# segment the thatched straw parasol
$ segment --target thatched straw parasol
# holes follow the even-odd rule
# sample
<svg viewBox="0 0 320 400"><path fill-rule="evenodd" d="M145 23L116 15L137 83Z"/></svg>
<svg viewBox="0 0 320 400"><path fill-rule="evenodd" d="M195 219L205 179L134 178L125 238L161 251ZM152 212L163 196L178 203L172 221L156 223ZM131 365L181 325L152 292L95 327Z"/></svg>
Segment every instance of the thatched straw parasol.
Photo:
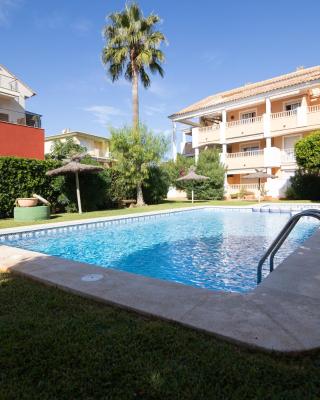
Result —
<svg viewBox="0 0 320 400"><path fill-rule="evenodd" d="M199 175L195 173L195 167L193 166L192 165L189 169L189 170L188 174L177 179L177 181L190 181L194 182L197 181L199 182L204 181L209 179L210 178L202 175ZM192 186L192 203L194 203L194 190Z"/></svg>
<svg viewBox="0 0 320 400"><path fill-rule="evenodd" d="M84 156L82 155L78 155L73 157L72 157L71 161L61 167L47 172L46 175L51 176L64 175L71 174L75 174L78 209L79 214L83 213L82 212L81 201L80 191L79 178L79 174L88 173L97 173L103 170L103 168L99 166L85 164L81 164L80 161Z"/></svg>
<svg viewBox="0 0 320 400"><path fill-rule="evenodd" d="M259 196L258 200L260 203L261 191L261 179L268 178L273 178L271 179L277 178L275 175L269 174L267 172L256 169L256 172L244 176L243 179L258 179L258 184Z"/></svg>

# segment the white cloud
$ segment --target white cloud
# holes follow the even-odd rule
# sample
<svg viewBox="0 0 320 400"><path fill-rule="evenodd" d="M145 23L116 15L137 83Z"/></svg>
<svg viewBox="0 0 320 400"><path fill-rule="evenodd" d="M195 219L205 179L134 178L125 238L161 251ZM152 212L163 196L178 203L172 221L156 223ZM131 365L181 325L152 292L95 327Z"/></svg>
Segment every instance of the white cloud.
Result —
<svg viewBox="0 0 320 400"><path fill-rule="evenodd" d="M110 85L114 85L125 86L131 86L131 83L127 80L123 78L120 78L114 82L111 79L108 75L105 75L104 78L105 82Z"/></svg>
<svg viewBox="0 0 320 400"><path fill-rule="evenodd" d="M0 0L0 26L7 26L9 23L9 18L12 11L21 5L22 1L23 0Z"/></svg>
<svg viewBox="0 0 320 400"><path fill-rule="evenodd" d="M84 111L86 111L90 113L94 116L96 122L104 126L111 122L114 117L125 116L125 113L124 113L119 109L112 106L98 105L94 105L84 108Z"/></svg>
<svg viewBox="0 0 320 400"><path fill-rule="evenodd" d="M144 113L149 116L151 116L164 113L165 111L165 106L164 104L160 104L156 106L151 106L149 105L144 107Z"/></svg>
<svg viewBox="0 0 320 400"><path fill-rule="evenodd" d="M151 93L160 97L164 97L167 96L168 93L164 86L159 84L160 83L154 82L153 82L148 90Z"/></svg>
<svg viewBox="0 0 320 400"><path fill-rule="evenodd" d="M205 52L201 54L201 59L205 62L211 65L211 67L216 67L220 66L223 62L223 56L218 52L213 52L205 51Z"/></svg>
<svg viewBox="0 0 320 400"><path fill-rule="evenodd" d="M81 19L76 20L71 26L73 30L77 33L81 35L85 35L91 30L92 26L92 22L89 20L85 18L81 18Z"/></svg>

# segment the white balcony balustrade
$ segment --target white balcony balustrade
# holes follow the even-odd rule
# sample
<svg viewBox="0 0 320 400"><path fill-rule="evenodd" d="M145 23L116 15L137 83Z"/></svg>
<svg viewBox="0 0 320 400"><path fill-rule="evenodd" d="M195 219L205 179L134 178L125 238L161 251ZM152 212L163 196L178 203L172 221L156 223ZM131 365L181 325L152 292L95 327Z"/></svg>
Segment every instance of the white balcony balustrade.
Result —
<svg viewBox="0 0 320 400"><path fill-rule="evenodd" d="M257 117L232 121L226 123L226 139L230 139L236 137L246 136L259 133L263 133L264 128L263 127L263 116L257 116Z"/></svg>
<svg viewBox="0 0 320 400"><path fill-rule="evenodd" d="M198 139L199 145L203 145L213 143L219 143L220 141L220 124L215 124L211 126L201 127L197 128L198 130Z"/></svg>
<svg viewBox="0 0 320 400"><path fill-rule="evenodd" d="M282 164L291 164L296 163L295 153L293 148L289 148L291 149L285 149L281 151L281 160Z"/></svg>
<svg viewBox="0 0 320 400"><path fill-rule="evenodd" d="M281 152L279 148L271 147L260 150L248 151L246 152L228 153L225 154L225 163L228 170L253 169L257 168L278 167L281 165Z"/></svg>
<svg viewBox="0 0 320 400"><path fill-rule="evenodd" d="M320 105L316 105L308 107L308 115L307 117L308 125L312 126L313 125L320 125Z"/></svg>
<svg viewBox="0 0 320 400"><path fill-rule="evenodd" d="M18 87L17 80L7 76L3 75L0 74L0 89L4 89L5 91L14 92L18 92Z"/></svg>
<svg viewBox="0 0 320 400"><path fill-rule="evenodd" d="M247 184L228 184L227 187L227 193L230 194L234 194L244 192L242 191L249 192L253 192L254 194L258 193L259 188L258 183L251 183Z"/></svg>
<svg viewBox="0 0 320 400"><path fill-rule="evenodd" d="M295 130L301 131L301 128L311 129L315 129L320 126L320 105L306 107L298 107L298 109L268 114L264 114L253 118L243 119L227 122L224 127L223 123L218 123L211 126L195 128L192 129L192 136L197 136L196 144L192 147L202 146L208 144L216 144L221 142L224 136L226 141L231 143L242 137L245 138L254 135L261 134L261 137L279 136Z"/></svg>

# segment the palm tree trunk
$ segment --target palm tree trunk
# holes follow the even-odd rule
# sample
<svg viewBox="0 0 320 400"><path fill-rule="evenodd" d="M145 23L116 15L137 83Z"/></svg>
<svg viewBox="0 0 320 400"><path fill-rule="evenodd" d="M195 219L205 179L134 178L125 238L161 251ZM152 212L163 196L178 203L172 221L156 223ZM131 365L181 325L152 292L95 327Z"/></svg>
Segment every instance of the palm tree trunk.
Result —
<svg viewBox="0 0 320 400"><path fill-rule="evenodd" d="M139 106L138 87L138 73L137 69L134 65L133 68L132 87L132 97L133 117L133 128L138 131L139 123Z"/></svg>
<svg viewBox="0 0 320 400"><path fill-rule="evenodd" d="M141 183L138 183L137 186L137 206L144 206L145 204L143 196L142 187Z"/></svg>

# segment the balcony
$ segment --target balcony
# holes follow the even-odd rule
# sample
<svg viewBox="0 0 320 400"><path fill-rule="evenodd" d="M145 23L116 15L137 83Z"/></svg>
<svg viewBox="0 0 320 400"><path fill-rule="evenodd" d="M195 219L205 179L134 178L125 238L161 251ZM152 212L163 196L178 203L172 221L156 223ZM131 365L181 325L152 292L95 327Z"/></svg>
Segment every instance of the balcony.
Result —
<svg viewBox="0 0 320 400"><path fill-rule="evenodd" d="M200 146L203 145L213 143L219 143L220 141L220 125L218 124L214 124L214 125L206 127L202 127L198 128L198 142Z"/></svg>
<svg viewBox="0 0 320 400"><path fill-rule="evenodd" d="M299 126L298 121L298 111L296 110L292 110L288 111L285 111L276 113L272 113L271 116L270 128L271 132L276 131L280 131L290 129L294 129L298 127Z"/></svg>
<svg viewBox="0 0 320 400"><path fill-rule="evenodd" d="M261 150L257 150L244 152L231 153L227 153L224 162L226 166L229 171L234 171L244 169L251 169L273 167L279 167L281 164L281 152L279 148L274 147L270 147Z"/></svg>
<svg viewBox="0 0 320 400"><path fill-rule="evenodd" d="M7 95L11 97L13 96L17 96L18 91L18 87L17 80L12 78L5 75L0 74L0 93L3 95Z"/></svg>
<svg viewBox="0 0 320 400"><path fill-rule="evenodd" d="M256 183L250 183L248 184L228 184L227 187L227 193L230 194L235 194L239 193L243 191L248 192L253 192L254 194L258 194L259 188L258 184Z"/></svg>
<svg viewBox="0 0 320 400"><path fill-rule="evenodd" d="M281 136L289 132L292 133L302 131L308 129L312 130L320 127L320 105L305 107L300 107L294 110L279 112L270 114L270 119L267 114L253 118L243 119L227 122L225 126L225 138L227 143L239 141L243 138L250 140L250 136L255 135L258 140L260 134L262 139L265 136ZM213 144L220 143L220 140L223 136L223 131L224 125L221 123L212 126L196 128L192 128L192 135L198 134L198 144L193 147L202 146L208 144Z"/></svg>
<svg viewBox="0 0 320 400"><path fill-rule="evenodd" d="M285 149L281 151L281 161L283 165L290 164L295 164L296 162L296 160L294 150L293 148L289 149Z"/></svg>
<svg viewBox="0 0 320 400"><path fill-rule="evenodd" d="M229 139L236 138L244 136L248 136L260 133L263 133L264 129L263 124L263 116L258 116L253 118L243 119L238 120L229 122L226 123L226 130L225 135L227 140Z"/></svg>

